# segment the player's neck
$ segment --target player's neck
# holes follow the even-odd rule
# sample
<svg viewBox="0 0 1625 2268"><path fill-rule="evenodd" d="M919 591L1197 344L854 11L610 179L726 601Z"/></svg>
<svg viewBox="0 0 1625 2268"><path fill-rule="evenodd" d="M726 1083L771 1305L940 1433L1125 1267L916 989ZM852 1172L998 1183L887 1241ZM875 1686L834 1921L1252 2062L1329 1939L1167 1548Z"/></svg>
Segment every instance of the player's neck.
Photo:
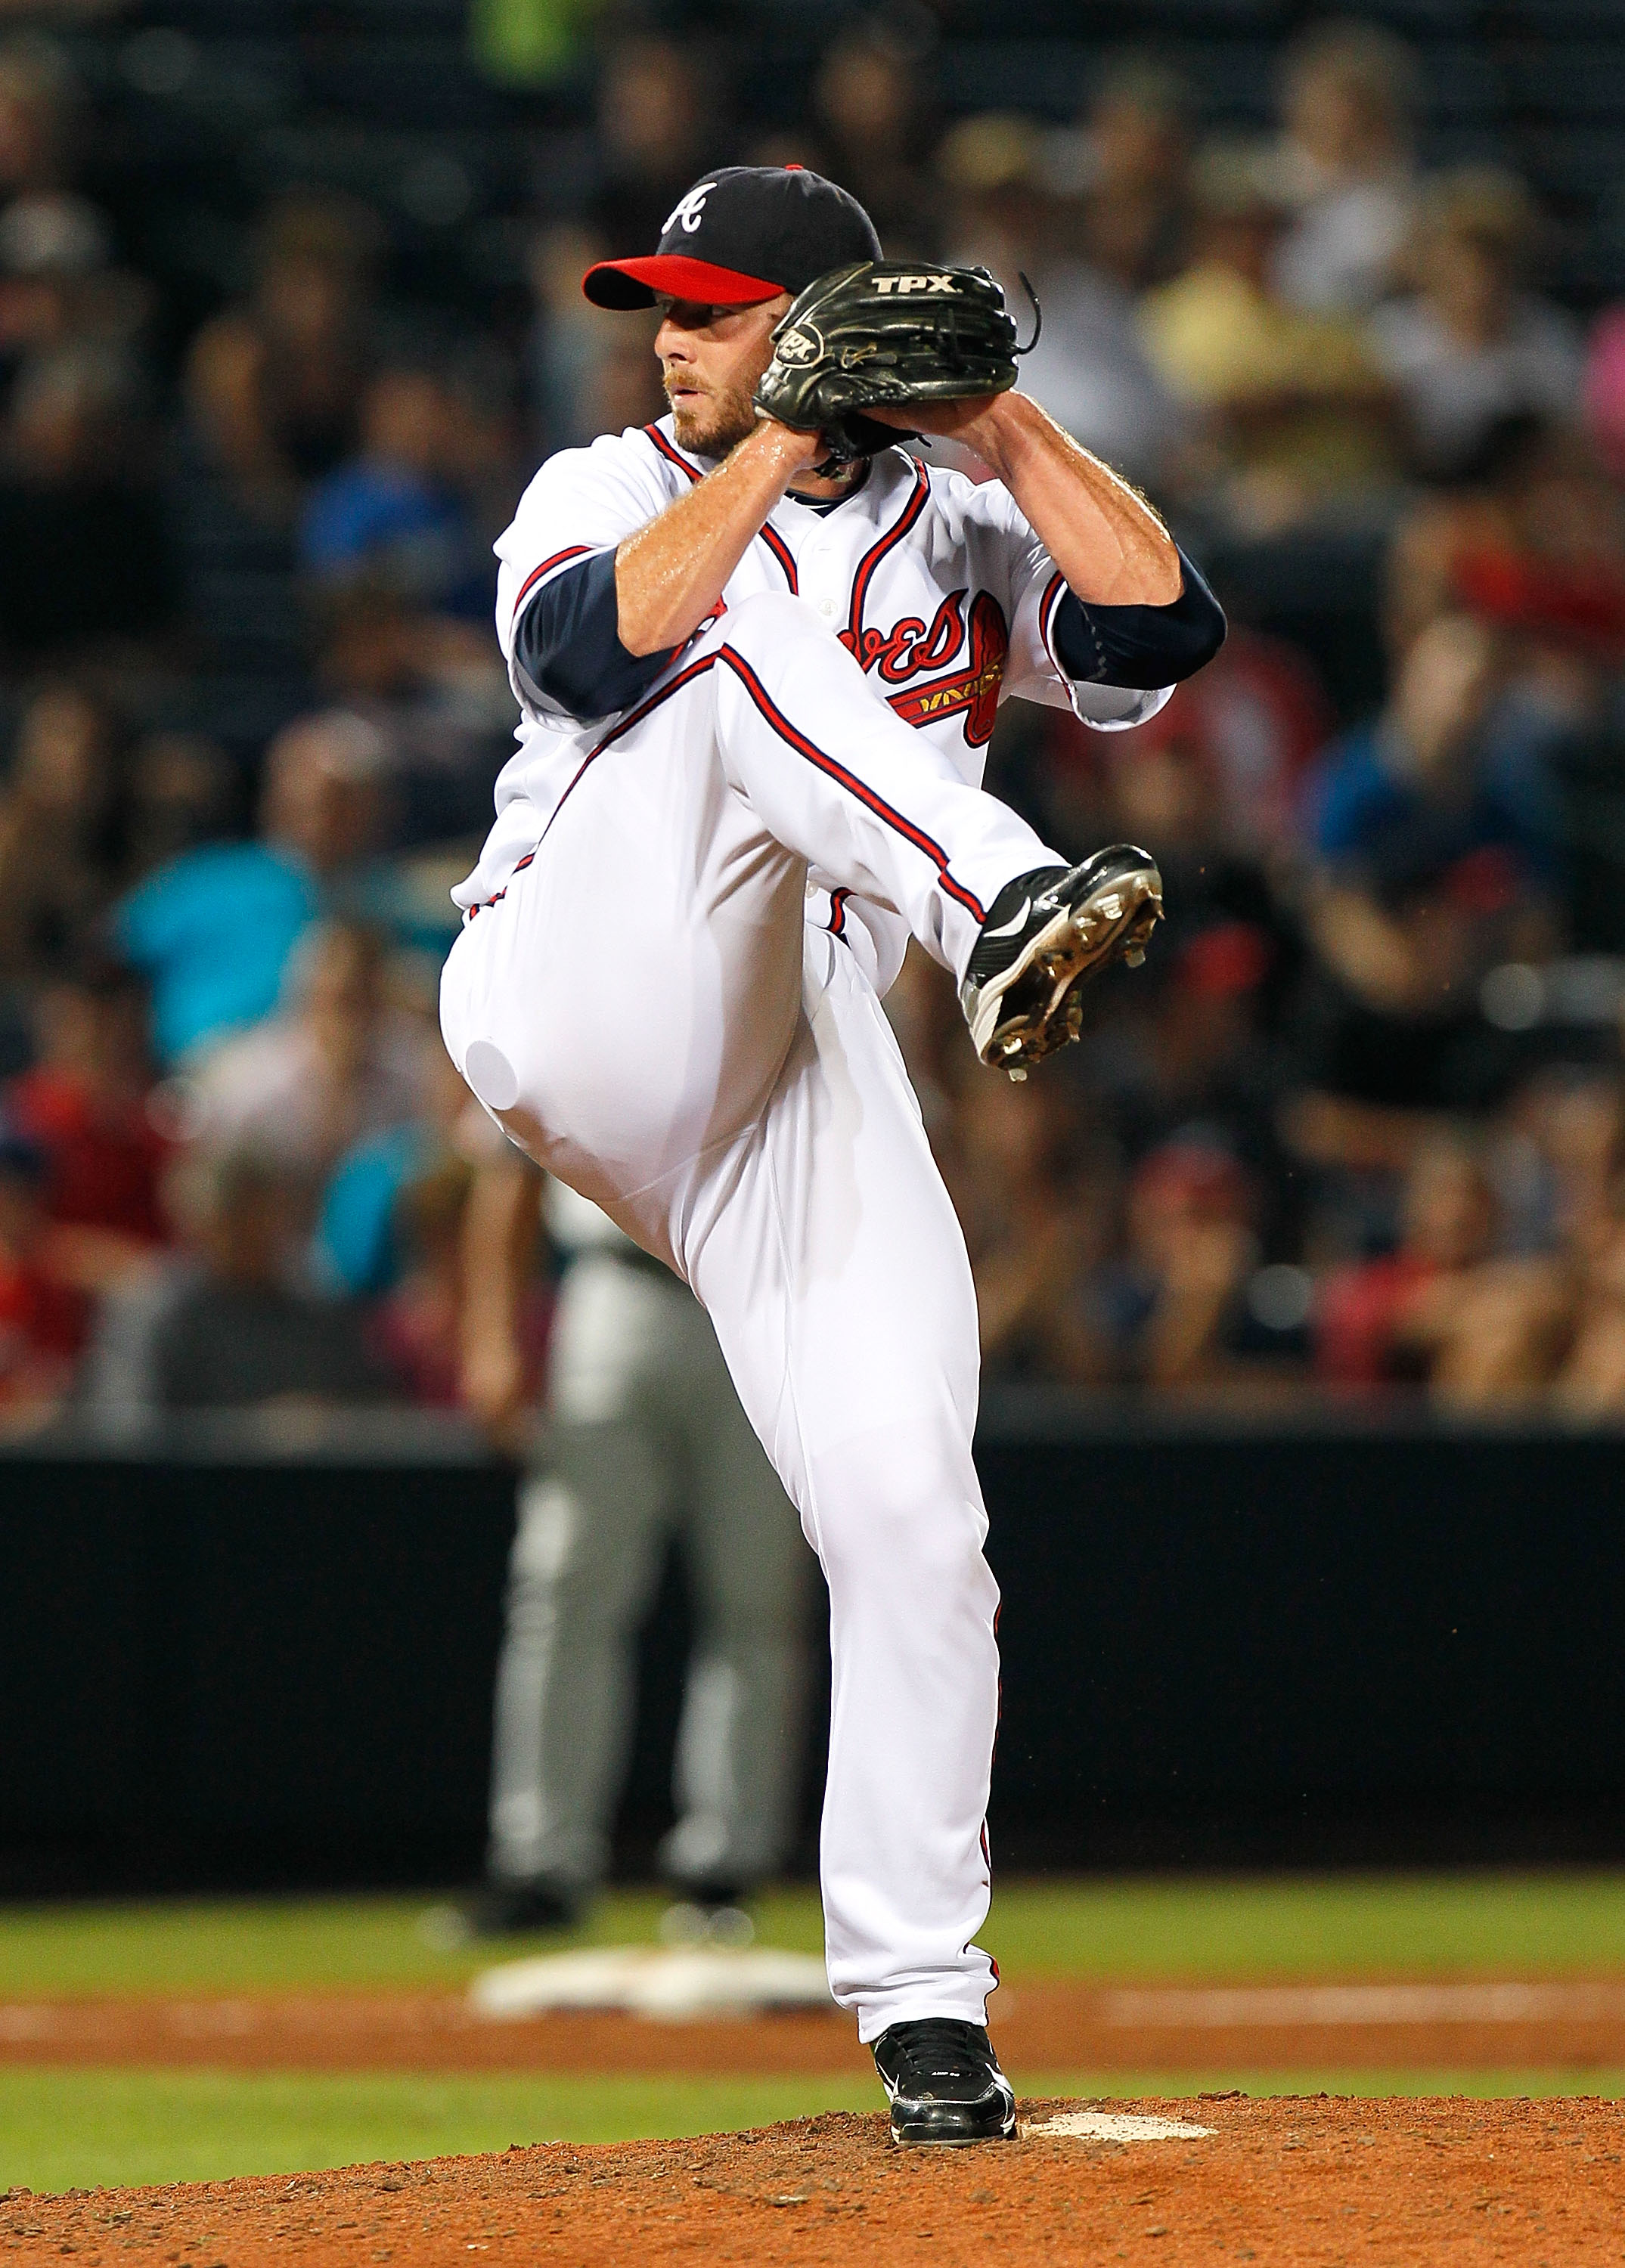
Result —
<svg viewBox="0 0 1625 2268"><path fill-rule="evenodd" d="M854 492L865 482L868 470L868 460L861 460L843 466L838 473L825 477L811 472L800 475L788 484L787 494L799 500L815 504L837 501Z"/></svg>

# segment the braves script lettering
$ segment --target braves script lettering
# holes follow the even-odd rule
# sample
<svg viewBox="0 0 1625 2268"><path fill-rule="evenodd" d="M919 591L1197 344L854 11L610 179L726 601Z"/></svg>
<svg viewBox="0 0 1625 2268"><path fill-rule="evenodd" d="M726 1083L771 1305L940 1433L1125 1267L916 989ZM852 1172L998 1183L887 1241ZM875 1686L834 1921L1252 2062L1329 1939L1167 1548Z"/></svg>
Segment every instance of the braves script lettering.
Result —
<svg viewBox="0 0 1625 2268"><path fill-rule="evenodd" d="M928 670L943 669L957 659L969 637L968 667L902 694L888 696L889 704L903 720L916 727L964 711L964 736L969 746L984 746L991 737L1008 648L1008 629L1002 610L990 593L978 593L965 615L966 590L960 588L943 599L928 629L921 617L903 617L888 631L866 627L856 640L849 630L839 636L866 674L873 669L886 684L905 685Z"/></svg>

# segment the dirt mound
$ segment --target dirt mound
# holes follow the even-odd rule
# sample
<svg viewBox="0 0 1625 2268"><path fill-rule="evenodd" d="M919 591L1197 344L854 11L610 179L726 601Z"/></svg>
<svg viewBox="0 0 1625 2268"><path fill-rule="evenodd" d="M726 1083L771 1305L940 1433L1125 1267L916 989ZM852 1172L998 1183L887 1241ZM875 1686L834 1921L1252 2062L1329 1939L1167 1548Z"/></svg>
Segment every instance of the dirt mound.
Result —
<svg viewBox="0 0 1625 2268"><path fill-rule="evenodd" d="M131 2257L237 2268L307 2262L444 2268L452 2261L656 2268L666 2263L807 2264L807 2268L890 2268L927 2242L934 2268L1087 2268L1119 2259L1174 2264L1255 2260L1274 2268L1363 2263L1379 2268L1437 2268L1439 2262L1560 2268L1619 2260L1624 2192L1620 2106L1593 2099L1506 2102L1226 2098L1102 2107L1178 2119L1214 2130L1204 2137L1128 2143L1045 2136L1042 2121L1084 2105L1026 2102L1023 2139L949 2154L893 2150L882 2117L832 2114L740 2135L608 2146L516 2146L504 2154L161 2189L0 2198L0 2252L8 2260L103 2267Z"/></svg>

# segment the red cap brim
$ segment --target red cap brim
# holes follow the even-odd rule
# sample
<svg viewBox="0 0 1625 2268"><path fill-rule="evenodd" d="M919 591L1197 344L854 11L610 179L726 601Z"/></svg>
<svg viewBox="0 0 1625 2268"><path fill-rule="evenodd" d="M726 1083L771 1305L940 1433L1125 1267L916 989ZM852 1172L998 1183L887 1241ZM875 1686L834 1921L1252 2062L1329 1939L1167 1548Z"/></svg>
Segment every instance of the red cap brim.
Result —
<svg viewBox="0 0 1625 2268"><path fill-rule="evenodd" d="M658 295L705 305L747 306L774 297L786 288L780 284L752 276L679 254L657 255L596 263L582 278L583 295L598 306L619 311L653 306Z"/></svg>

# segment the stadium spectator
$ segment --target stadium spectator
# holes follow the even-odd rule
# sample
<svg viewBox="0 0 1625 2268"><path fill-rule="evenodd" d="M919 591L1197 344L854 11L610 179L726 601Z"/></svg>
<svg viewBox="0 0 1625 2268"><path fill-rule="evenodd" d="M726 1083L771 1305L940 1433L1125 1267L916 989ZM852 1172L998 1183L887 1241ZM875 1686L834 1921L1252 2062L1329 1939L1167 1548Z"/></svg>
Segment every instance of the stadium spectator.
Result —
<svg viewBox="0 0 1625 2268"><path fill-rule="evenodd" d="M131 750L126 769L127 789L122 831L123 880L131 885L190 850L232 832L240 782L234 767L219 744L202 734L162 730L145 734Z"/></svg>
<svg viewBox="0 0 1625 2268"><path fill-rule="evenodd" d="M824 56L813 86L813 116L823 141L822 169L852 192L870 214L891 257L938 253L942 234L940 205L926 160L935 134L927 95L930 82L928 56L935 29L925 10L912 14L897 10L862 17L839 33Z"/></svg>
<svg viewBox="0 0 1625 2268"><path fill-rule="evenodd" d="M400 1209L410 1187L450 1174L452 1168L469 1161L470 1097L460 1074L432 1028L432 1013L425 1008L421 1019L417 1084L412 1116L361 1135L338 1158L321 1190L313 1257L315 1277L323 1286L346 1298L371 1298L389 1292L400 1280L406 1263ZM484 1142L488 1123L481 1113L476 1131Z"/></svg>
<svg viewBox="0 0 1625 2268"><path fill-rule="evenodd" d="M1220 1145L1248 1172L1254 1226L1271 1251L1295 1251L1299 1208L1291 1202L1289 1161L1282 1152L1275 1121L1292 1071L1266 1014L1265 989L1274 958L1269 932L1254 921L1215 919L1179 940L1169 939L1156 983L1142 1004L1124 1009L1086 1042L1086 1057L1100 1116L1129 1161L1138 1160L1199 1127L1205 1143Z"/></svg>
<svg viewBox="0 0 1625 2268"><path fill-rule="evenodd" d="M296 511L303 482L330 471L353 453L372 347L370 322L380 230L369 210L341 198L301 193L272 205L259 223L254 251L254 281L249 300L211 319L193 339L187 361L186 394L190 417L206 457L231 479L240 503L264 516L284 520Z"/></svg>
<svg viewBox="0 0 1625 2268"><path fill-rule="evenodd" d="M1499 733L1500 658L1492 631L1467 615L1441 616L1418 637L1403 660L1388 707L1378 718L1345 736L1324 757L1307 783L1306 814L1312 846L1333 876L1444 870L1457 860L1492 850L1508 851L1531 875L1550 874L1559 831L1553 788L1538 742L1512 718L1510 729Z"/></svg>
<svg viewBox="0 0 1625 2268"><path fill-rule="evenodd" d="M80 328L101 328L109 312L105 292L92 294L103 302L93 315L86 302L85 281L105 269L112 244L106 217L73 185L88 128L84 88L62 48L37 33L26 32L0 41L0 363L8 363L18 352L57 344ZM132 292L138 306L147 297L134 278L124 278L126 310Z"/></svg>
<svg viewBox="0 0 1625 2268"><path fill-rule="evenodd" d="M1013 309L1023 306L1023 274L1030 277L1043 312L1036 347L1023 361L1021 386L1085 445L1139 480L1155 481L1182 432L1182 416L1152 367L1135 329L1131 299L1121 286L1066 254L1055 202L1042 185L1042 136L1034 122L1015 114L986 114L959 122L945 137L937 152L937 172L957 195L954 260L986 267L1000 282Z"/></svg>
<svg viewBox="0 0 1625 2268"><path fill-rule="evenodd" d="M1248 1179L1232 1155L1209 1136L1196 1129L1154 1151L1137 1167L1127 1189L1126 1242L1121 1255L1097 1270L1088 1289L1088 1312L1108 1356L1112 1378L1160 1391L1185 1391L1234 1380L1237 1357L1245 1335L1245 1293L1258 1256Z"/></svg>
<svg viewBox="0 0 1625 2268"><path fill-rule="evenodd" d="M1372 344L1403 401L1417 468L1430 478L1456 477L1473 466L1499 424L1520 414L1551 420L1567 419L1577 409L1582 366L1578 336L1569 317L1527 289L1526 272L1538 225L1533 201L1518 176L1479 166L1440 177L1429 185L1420 209L1414 265L1418 288L1414 295L1375 311L1370 321Z"/></svg>
<svg viewBox="0 0 1625 2268"><path fill-rule="evenodd" d="M1482 1141L1442 1130L1423 1139L1412 1162L1402 1201L1400 1244L1392 1255L1328 1277L1317 1306L1317 1365L1321 1375L1337 1383L1366 1386L1402 1381L1424 1381L1437 1402L1459 1409L1508 1404L1547 1386L1571 1333L1574 1293L1567 1269L1559 1256L1508 1255L1497 1250L1500 1210Z"/></svg>
<svg viewBox="0 0 1625 2268"><path fill-rule="evenodd" d="M406 1399L419 1407L455 1409L462 1396L462 1329L464 1305L463 1226L473 1171L464 1161L451 1159L402 1183L396 1194L392 1223L401 1257L401 1273L375 1307L370 1323L370 1343Z"/></svg>
<svg viewBox="0 0 1625 2268"><path fill-rule="evenodd" d="M1260 145L1216 144L1200 154L1194 173L1198 228L1195 258L1182 276L1145 295L1141 320L1150 357L1172 393L1204 420L1223 508L1245 526L1271 530L1289 526L1332 498L1358 501L1363 510L1394 468L1387 427L1387 387L1356 327L1341 315L1296 309L1278 298L1272 280L1274 258L1289 209L1282 169L1274 153Z"/></svg>
<svg viewBox="0 0 1625 2268"><path fill-rule="evenodd" d="M1619 1146L1616 1142L1602 1203L1591 1217L1584 1241L1576 1248L1577 1266L1569 1342L1554 1381L1555 1400L1567 1417L1581 1420L1617 1419L1625 1410L1625 1179L1621 1179Z"/></svg>
<svg viewBox="0 0 1625 2268"><path fill-rule="evenodd" d="M4 1090L4 1117L21 1137L35 1145L45 1164L41 1201L55 1229L57 1257L82 1286L97 1289L148 1257L168 1236L159 1191L175 1145L151 1106L151 1075L146 1053L143 988L124 971L92 966L51 979L40 994L35 1015L35 1061Z"/></svg>
<svg viewBox="0 0 1625 2268"><path fill-rule="evenodd" d="M654 350L655 320L609 314L586 300L580 284L585 269L607 254L608 241L573 224L560 224L539 232L533 241L528 271L534 312L526 352L526 372L534 438L539 453L587 445L601 433L646 423L665 413Z"/></svg>
<svg viewBox="0 0 1625 2268"><path fill-rule="evenodd" d="M1625 479L1625 307L1615 306L1605 310L1592 328L1583 383L1583 403L1587 426L1602 462L1614 480Z"/></svg>
<svg viewBox="0 0 1625 2268"><path fill-rule="evenodd" d="M211 843L187 850L144 878L116 908L113 928L118 949L151 984L154 1049L166 1067L189 1061L222 1038L271 1012L277 1003L287 959L299 936L322 910L350 911L378 880L371 855L380 826L379 784L385 747L374 728L342 711L301 718L278 736L267 755L260 840L243 843Z"/></svg>
<svg viewBox="0 0 1625 2268"><path fill-rule="evenodd" d="M489 816L491 783L511 749L513 703L499 649L483 626L432 612L385 582L364 579L318 593L310 608L317 635L316 674L322 692L358 726L372 730L378 755L379 835L398 848L475 835ZM388 860L378 858L351 877L351 899L374 919L396 925L396 896ZM447 896L437 904L432 927L442 954L454 933L456 913Z"/></svg>
<svg viewBox="0 0 1625 2268"><path fill-rule="evenodd" d="M528 188L494 145L465 220L427 227L380 179L378 212L324 190L274 194L172 139L184 114L72 0L70 44L0 37L0 1110L46 1178L29 1184L35 1267L125 1322L197 1282L171 1255L156 1189L168 1140L149 1117L140 989L98 970L108 939L149 984L159 1123L194 1077L255 1148L283 1125L321 1189L284 1182L289 1268L321 1196L322 1279L372 1303L373 1351L417 1398L445 1406L462 1101L404 994L453 934L456 838L478 834L510 740L512 698L489 630L490 538L529 468L513 461L511 343L531 275L531 457L660 414L650 324L603 323L579 277L596 253L650 247L679 196L715 158L814 164L875 207L890 252L986 261L1025 328L1017 269L1044 303L1045 334L1022 381L1107 457L1171 498L1232 607L1225 652L1149 726L1116 739L1085 733L1064 711L1003 710L991 775L1052 840L1147 840L1163 862L1170 918L1134 983L1091 994L1084 1041L1027 1091L976 1080L951 989L917 954L887 1006L955 1188L982 1286L992 1368L1002 1378L1227 1393L1301 1355L1311 1280L1373 1264L1371 1299L1425 1244L1453 1144L1493 1188L1497 1224L1379 1358L1388 1381L1450 1400L1552 1394L1577 1414L1611 1410L1620 1046L1597 1005L1625 940L1611 814L1625 744L1625 464L1618 307L1596 326L1582 388L1573 320L1542 298L1536 208L1515 176L1453 173L1417 183L1420 59L1386 33L1346 21L1312 26L1282 57L1280 139L1205 151L1193 185L1193 106L1162 52L1107 55L1072 129L962 107L1008 99L997 73L942 92L961 106L939 140L931 23L905 7L817 33L815 62L733 139L707 36L606 22L595 86L558 64L587 19L541 23L550 6L482 6L476 34L508 80L544 88ZM1518 145L1564 199L1567 266L1617 297L1610 238L1539 154ZM176 151L175 181L155 202L130 170L151 129ZM387 224L412 250L410 309L381 303ZM1370 565L1392 525L1379 623L1392 682L1378 707ZM401 180L439 144L395 122ZM1429 123L1429 147L1466 147L1459 109ZM291 1004L290 969L314 968L316 998Z"/></svg>
<svg viewBox="0 0 1625 2268"><path fill-rule="evenodd" d="M0 987L21 988L67 966L113 896L119 871L117 767L121 725L110 709L81 685L63 679L42 685L24 707L0 800Z"/></svg>
<svg viewBox="0 0 1625 2268"><path fill-rule="evenodd" d="M1315 1315L1315 1363L1318 1375L1338 1385L1373 1386L1425 1375L1421 1346L1407 1329L1420 1294L1459 1290L1465 1277L1491 1251L1496 1239L1497 1201L1482 1148L1459 1137L1441 1132L1420 1144L1407 1175L1400 1207L1400 1237L1395 1250L1380 1257L1331 1270L1319 1290Z"/></svg>
<svg viewBox="0 0 1625 2268"><path fill-rule="evenodd" d="M8 1123L0 1121L0 1419L54 1408L67 1390L87 1332L88 1307L84 1293L55 1266L44 1194L49 1167L42 1150Z"/></svg>
<svg viewBox="0 0 1625 2268"><path fill-rule="evenodd" d="M126 1328L130 1342L118 1351L117 1373L136 1404L156 1410L259 1406L292 1401L315 1405L354 1404L388 1398L387 1374L366 1346L362 1319L348 1306L316 1299L298 1286L297 1256L307 1211L307 1185L281 1161L247 1145L221 1153L199 1153L185 1168L177 1201L194 1259L173 1270L161 1299L114 1318ZM99 1361L105 1378L114 1373L110 1348L101 1349Z"/></svg>
<svg viewBox="0 0 1625 2268"><path fill-rule="evenodd" d="M653 251L671 210L709 159L717 162L728 136L695 44L654 31L632 28L612 38L602 60L596 105L599 180L589 213L593 226L623 257L630 251Z"/></svg>
<svg viewBox="0 0 1625 2268"><path fill-rule="evenodd" d="M1093 270L1132 294L1171 279L1186 265L1190 232L1190 91L1179 76L1153 56L1130 52L1112 61L1097 84L1073 146L1076 153L1069 171L1079 198L1078 246ZM1066 160L1066 144L1053 154Z"/></svg>
<svg viewBox="0 0 1625 2268"><path fill-rule="evenodd" d="M175 621L180 593L174 552L160 498L138 469L142 456L133 423L131 376L120 357L106 348L74 342L42 351L24 363L12 388L0 483L0 655L13 673L65 659L93 660L99 670L137 660Z"/></svg>
<svg viewBox="0 0 1625 2268"><path fill-rule="evenodd" d="M1177 740L1197 754L1210 776L1209 822L1218 827L1230 850L1254 857L1289 850L1296 837L1304 775L1332 734L1333 715L1324 689L1305 655L1287 642L1250 631L1233 622L1223 648L1198 676L1176 688L1169 705L1148 725L1110 738L1104 757L1121 798L1138 792L1134 773L1140 754ZM1097 738L1056 712L1051 743L1057 761L1086 762ZM1149 823L1160 826L1167 815L1156 813Z"/></svg>
<svg viewBox="0 0 1625 2268"><path fill-rule="evenodd" d="M253 1142L318 1187L343 1153L357 1140L417 1120L425 1101L425 1035L413 1020L391 1010L388 999L384 941L377 932L347 921L328 920L308 929L295 947L284 978L283 1012L218 1044L188 1085L188 1131L212 1148L225 1149Z"/></svg>
<svg viewBox="0 0 1625 2268"><path fill-rule="evenodd" d="M1304 912L1318 965L1296 1035L1309 1093L1295 1106L1293 1141L1304 1154L1327 1167L1406 1160L1410 1138L1381 1117L1382 1110L1483 1108L1503 1092L1511 1068L1505 1039L1482 1020L1478 994L1487 971L1504 961L1545 960L1557 941L1554 798L1540 740L1498 709L1496 648L1483 626L1459 615L1434 622L1410 648L1384 715L1333 747L1311 779L1306 825L1316 859ZM1323 1111L1314 1096L1326 1088L1350 1107ZM1376 1106L1375 1118L1352 1106Z"/></svg>
<svg viewBox="0 0 1625 2268"><path fill-rule="evenodd" d="M1275 277L1285 298L1311 309L1358 312L1375 305L1389 291L1408 231L1415 196L1412 138L1422 80L1414 54L1393 34L1372 24L1337 20L1315 25L1289 45L1282 65L1283 158L1296 218L1275 252Z"/></svg>
<svg viewBox="0 0 1625 2268"><path fill-rule="evenodd" d="M1089 1384L1108 1376L1108 1356L1092 1334L1077 1297L1080 1283L1109 1247L1111 1180L1099 1171L1080 1174L1063 1154L1076 1136L1065 1096L1055 1085L1027 1087L971 1078L962 1086L953 1115L951 1145L941 1160L967 1240L975 1278L984 1366L989 1380L1017 1375Z"/></svg>
<svg viewBox="0 0 1625 2268"><path fill-rule="evenodd" d="M446 382L432 369L388 364L373 378L361 401L359 452L316 484L306 503L300 529L300 558L303 570L329 585L369 578L428 609L488 622L494 583L477 549L468 511L447 476L454 459L454 409Z"/></svg>

